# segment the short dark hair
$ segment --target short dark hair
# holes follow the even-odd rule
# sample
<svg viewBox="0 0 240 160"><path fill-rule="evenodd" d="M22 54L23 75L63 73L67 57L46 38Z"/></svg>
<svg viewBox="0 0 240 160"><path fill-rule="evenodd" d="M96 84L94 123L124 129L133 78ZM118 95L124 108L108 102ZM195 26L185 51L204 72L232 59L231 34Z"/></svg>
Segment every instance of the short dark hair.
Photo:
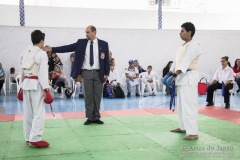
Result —
<svg viewBox="0 0 240 160"><path fill-rule="evenodd" d="M185 22L187 23L184 23L180 26L186 29L185 30L188 32L191 31L191 37L193 37L195 33L195 28L194 24L190 22Z"/></svg>
<svg viewBox="0 0 240 160"><path fill-rule="evenodd" d="M11 66L10 71L11 74L15 73L15 69L16 68L12 67Z"/></svg>
<svg viewBox="0 0 240 160"><path fill-rule="evenodd" d="M229 59L229 57L227 56L225 56L220 59L225 59L227 62Z"/></svg>
<svg viewBox="0 0 240 160"><path fill-rule="evenodd" d="M93 33L95 31L96 33L96 27L91 25L90 24L90 28Z"/></svg>
<svg viewBox="0 0 240 160"><path fill-rule="evenodd" d="M39 30L34 30L31 34L31 38L33 45L40 43L41 40L43 40L44 42L45 36L46 35Z"/></svg>
<svg viewBox="0 0 240 160"><path fill-rule="evenodd" d="M151 64L150 66L146 67L148 68L152 68Z"/></svg>

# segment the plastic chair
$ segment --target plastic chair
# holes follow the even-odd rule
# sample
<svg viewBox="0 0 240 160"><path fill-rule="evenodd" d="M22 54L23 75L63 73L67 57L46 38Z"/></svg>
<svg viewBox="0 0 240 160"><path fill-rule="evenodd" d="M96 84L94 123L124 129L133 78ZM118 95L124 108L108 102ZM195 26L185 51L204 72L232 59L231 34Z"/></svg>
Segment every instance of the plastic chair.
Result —
<svg viewBox="0 0 240 160"><path fill-rule="evenodd" d="M52 84L52 80L51 78L50 83L49 87L51 87L49 89L53 96L55 95L55 92ZM64 90L62 86L61 88L61 93L58 98L64 98Z"/></svg>
<svg viewBox="0 0 240 160"><path fill-rule="evenodd" d="M3 91L6 96L6 83L7 77L5 77L5 82L3 84Z"/></svg>
<svg viewBox="0 0 240 160"><path fill-rule="evenodd" d="M214 92L213 101L214 105L215 103L216 94L220 94L221 96L221 106L224 106L224 97L222 95L222 89L216 89ZM229 98L230 104L231 107L233 105L232 96L233 89L229 90L230 96Z"/></svg>
<svg viewBox="0 0 240 160"><path fill-rule="evenodd" d="M9 78L9 94L10 94L12 90L12 86L15 85L16 85L17 88L17 82L15 83L12 82L10 76L10 74L8 80Z"/></svg>
<svg viewBox="0 0 240 160"><path fill-rule="evenodd" d="M233 88L232 94L233 96L236 92L237 95L238 86L236 81L234 79ZM235 72L234 74L234 78L236 78L237 74Z"/></svg>
<svg viewBox="0 0 240 160"><path fill-rule="evenodd" d="M21 83L22 81L20 75L17 75L16 79L17 89L17 94L19 92Z"/></svg>
<svg viewBox="0 0 240 160"><path fill-rule="evenodd" d="M160 81L161 79L159 75L154 71L152 71L154 75L156 84L157 84L157 89L161 90L160 89Z"/></svg>
<svg viewBox="0 0 240 160"><path fill-rule="evenodd" d="M121 85L122 83L122 88L126 96L127 89L126 78L125 72L124 74L123 72L122 76L121 80L122 78L122 82Z"/></svg>
<svg viewBox="0 0 240 160"><path fill-rule="evenodd" d="M234 97L235 93L237 93L238 87L238 86L235 80L234 80L233 84L233 88L232 91L233 89L232 94Z"/></svg>
<svg viewBox="0 0 240 160"><path fill-rule="evenodd" d="M73 99L75 97L76 91L77 86L74 79L71 77L72 89L73 90L72 97Z"/></svg>
<svg viewBox="0 0 240 160"><path fill-rule="evenodd" d="M143 81L143 75L147 72L143 72L139 74L139 78L141 79L141 85L140 83L141 87L140 85L141 90L141 94L143 97L144 93L144 92L146 85Z"/></svg>

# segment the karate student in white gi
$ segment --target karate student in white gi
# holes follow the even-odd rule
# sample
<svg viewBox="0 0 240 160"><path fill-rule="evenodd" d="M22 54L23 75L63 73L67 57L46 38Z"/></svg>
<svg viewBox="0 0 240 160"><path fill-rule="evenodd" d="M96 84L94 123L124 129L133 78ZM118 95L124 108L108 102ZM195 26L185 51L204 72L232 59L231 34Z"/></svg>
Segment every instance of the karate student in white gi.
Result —
<svg viewBox="0 0 240 160"><path fill-rule="evenodd" d="M146 73L145 71L142 77L142 80L145 85L143 86L147 85L148 92L150 93L150 96L156 96L157 91L156 88L156 79L153 72L152 71L152 66L148 66L147 71Z"/></svg>
<svg viewBox="0 0 240 160"><path fill-rule="evenodd" d="M173 82L174 80L176 85L177 91L177 103L179 123L179 128L170 131L172 132L185 133L188 135L183 140L193 140L198 139L198 125L197 121L198 117L198 98L197 85L199 80L199 76L197 71L196 71L199 58L201 54L200 47L196 41L192 39L195 33L195 29L194 25L190 22L185 22L187 23L182 24L181 28L180 37L185 43L179 47L176 54L176 58L175 65L172 65L171 70L173 73L173 67L175 67L174 77Z"/></svg>
<svg viewBox="0 0 240 160"><path fill-rule="evenodd" d="M110 70L108 79L109 83L110 83L114 86L120 86L121 82L121 78L119 73L118 70L115 69L113 64L110 65Z"/></svg>
<svg viewBox="0 0 240 160"><path fill-rule="evenodd" d="M53 99L49 91L48 74L48 58L46 53L41 49L44 45L45 34L38 30L36 30L31 33L31 38L33 45L28 48L21 56L20 61L20 65L21 79L23 80L21 84L21 92L23 89L23 110L24 116L23 125L24 137L27 145L33 147L44 148L49 146L49 143L43 140L42 139L42 135L44 130L45 106L45 102L49 101L49 99L52 103Z"/></svg>

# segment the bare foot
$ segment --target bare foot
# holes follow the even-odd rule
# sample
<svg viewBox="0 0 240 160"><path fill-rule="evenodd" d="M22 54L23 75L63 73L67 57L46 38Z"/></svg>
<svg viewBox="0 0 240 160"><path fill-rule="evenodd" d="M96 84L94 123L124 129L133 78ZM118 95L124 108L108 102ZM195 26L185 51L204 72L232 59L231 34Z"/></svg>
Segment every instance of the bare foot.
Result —
<svg viewBox="0 0 240 160"><path fill-rule="evenodd" d="M169 131L171 132L184 133L186 133L186 130L182 130L179 128Z"/></svg>
<svg viewBox="0 0 240 160"><path fill-rule="evenodd" d="M194 140L198 139L198 135L190 135L186 136L183 140Z"/></svg>

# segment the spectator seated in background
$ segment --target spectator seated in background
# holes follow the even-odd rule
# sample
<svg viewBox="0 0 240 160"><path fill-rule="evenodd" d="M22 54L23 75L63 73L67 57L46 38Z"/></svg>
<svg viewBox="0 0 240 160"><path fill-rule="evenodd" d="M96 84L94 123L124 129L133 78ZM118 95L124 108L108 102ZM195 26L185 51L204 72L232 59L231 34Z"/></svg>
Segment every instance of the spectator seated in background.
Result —
<svg viewBox="0 0 240 160"><path fill-rule="evenodd" d="M148 66L147 71L148 72L143 73L142 79L143 83L145 83L147 87L147 89L150 94L150 96L156 96L157 91L156 88L156 80L153 72L152 71L152 66Z"/></svg>
<svg viewBox="0 0 240 160"><path fill-rule="evenodd" d="M54 59L54 63L56 66L56 64L60 66L61 68L62 69L63 69L63 65L59 57L56 55Z"/></svg>
<svg viewBox="0 0 240 160"><path fill-rule="evenodd" d="M79 95L79 98L84 98L84 91L83 82L81 76L80 75L75 79L76 85L76 91Z"/></svg>
<svg viewBox="0 0 240 160"><path fill-rule="evenodd" d="M163 70L162 78L164 78L169 72L172 65L173 61L169 61L165 68ZM166 86L166 93L169 94L171 93L171 88L168 86Z"/></svg>
<svg viewBox="0 0 240 160"><path fill-rule="evenodd" d="M121 85L121 78L118 71L114 68L113 64L111 64L110 67L110 72L108 78L108 79L104 85L103 95L104 97L113 98L125 98L124 92L123 91L120 85Z"/></svg>
<svg viewBox="0 0 240 160"><path fill-rule="evenodd" d="M115 69L113 64L111 64L110 67L110 72L108 78L108 83L110 83L114 86L118 86L116 85L120 86L121 82L121 78L119 72Z"/></svg>
<svg viewBox="0 0 240 160"><path fill-rule="evenodd" d="M129 67L125 68L125 73L127 86L128 94L127 92L127 97L130 97L131 95L131 86L135 86L136 88L136 96L140 96L139 91L139 72L138 68L134 66L134 62L133 60L129 60Z"/></svg>
<svg viewBox="0 0 240 160"><path fill-rule="evenodd" d="M17 74L15 72L15 68L13 67L10 68L10 72L9 76L10 80L12 83L16 83L17 81L16 80Z"/></svg>
<svg viewBox="0 0 240 160"><path fill-rule="evenodd" d="M0 62L0 96L1 94L1 90L3 86L3 85L5 82L5 73L2 67L2 65Z"/></svg>
<svg viewBox="0 0 240 160"><path fill-rule="evenodd" d="M207 99L206 101L208 102L206 106L212 106L214 105L213 100L213 92L217 89L223 89L224 98L225 108L228 109L230 108L229 95L230 97L229 89L230 91L233 87L234 73L231 67L229 67L228 58L227 56L223 57L222 56L221 61L222 65L221 68L218 68L214 75L213 80L209 85L207 91ZM224 83L224 86L222 86L222 83Z"/></svg>
<svg viewBox="0 0 240 160"><path fill-rule="evenodd" d="M72 90L69 88L67 79L66 78L64 75L64 74L60 66L59 65L55 65L54 69L55 70L49 73L49 74L52 81L53 88L56 93L58 90L59 95L61 92L61 87L66 88L65 90L65 94L67 98L70 98L71 96Z"/></svg>
<svg viewBox="0 0 240 160"><path fill-rule="evenodd" d="M49 51L47 52L48 58L48 67L49 65L48 72L50 72L54 70L54 68L55 64L54 59L56 55L54 52L53 54Z"/></svg>
<svg viewBox="0 0 240 160"><path fill-rule="evenodd" d="M134 60L134 67L136 67L138 69L139 73L145 72L147 71L143 69L139 64L138 60Z"/></svg>
<svg viewBox="0 0 240 160"><path fill-rule="evenodd" d="M116 66L115 59L116 58L112 58L110 61L110 65L113 65L115 67Z"/></svg>
<svg viewBox="0 0 240 160"><path fill-rule="evenodd" d="M53 53L49 51L47 52L48 58L49 72L53 71L56 64L60 66L61 68L62 69L63 69L63 65L60 59L57 55L56 53Z"/></svg>
<svg viewBox="0 0 240 160"><path fill-rule="evenodd" d="M70 54L71 69L72 69L75 58L75 53L74 53Z"/></svg>
<svg viewBox="0 0 240 160"><path fill-rule="evenodd" d="M238 92L239 94L240 88L240 59L236 59L235 62L235 64L233 68L232 68L235 74L235 80L238 86L237 94Z"/></svg>

